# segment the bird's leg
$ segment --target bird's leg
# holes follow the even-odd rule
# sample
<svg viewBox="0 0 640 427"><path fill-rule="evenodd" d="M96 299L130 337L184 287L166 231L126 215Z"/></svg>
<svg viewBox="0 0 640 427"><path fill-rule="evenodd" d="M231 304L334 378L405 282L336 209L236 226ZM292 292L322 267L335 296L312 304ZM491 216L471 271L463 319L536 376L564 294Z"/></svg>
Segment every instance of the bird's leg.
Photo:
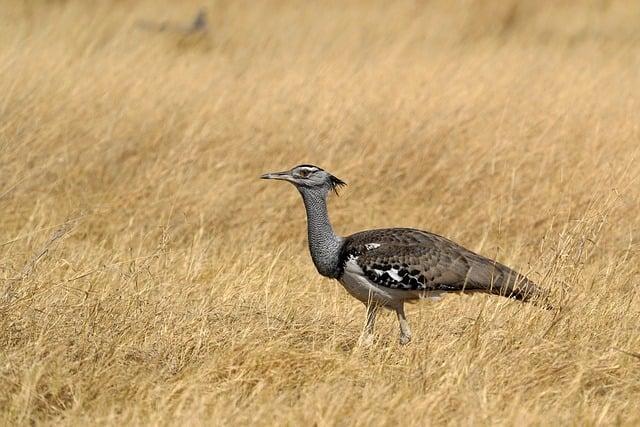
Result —
<svg viewBox="0 0 640 427"><path fill-rule="evenodd" d="M373 344L374 334L374 330L375 320L377 313L378 309L378 305L373 301L368 301L366 304L367 315L365 327L362 335L360 339L361 344L367 346Z"/></svg>
<svg viewBox="0 0 640 427"><path fill-rule="evenodd" d="M399 341L401 345L407 345L411 340L411 333L410 328L405 315L404 308L404 304L401 304L396 310L397 315L400 327L400 337Z"/></svg>

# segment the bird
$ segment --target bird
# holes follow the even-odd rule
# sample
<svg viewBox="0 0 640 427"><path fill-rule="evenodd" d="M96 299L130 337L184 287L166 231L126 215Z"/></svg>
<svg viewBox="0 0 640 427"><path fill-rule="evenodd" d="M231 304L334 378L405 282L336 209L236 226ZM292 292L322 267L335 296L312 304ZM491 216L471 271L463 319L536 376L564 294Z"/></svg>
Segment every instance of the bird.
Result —
<svg viewBox="0 0 640 427"><path fill-rule="evenodd" d="M395 311L399 324L400 334L399 341L403 346L411 341L412 334L404 309L405 304L421 299L439 299L446 293L469 293L478 292L499 295L523 301L529 301L550 308L546 301L548 293L525 276L498 262L478 254L438 234L411 228L390 228L366 230L345 237L339 236L335 233L328 215L327 200L331 192L337 195L340 188L346 186L345 182L321 168L310 164L301 164L286 171L262 174L260 178L286 181L294 185L302 197L306 212L308 245L311 257L318 273L341 283L348 293L364 304L366 308L366 320L359 342L369 345L374 341L374 327L377 314L381 308Z"/></svg>
<svg viewBox="0 0 640 427"><path fill-rule="evenodd" d="M208 23L206 9L201 8L192 22L189 29L191 31L189 32L207 31Z"/></svg>
<svg viewBox="0 0 640 427"><path fill-rule="evenodd" d="M139 28L149 31L163 32L167 31L186 36L206 33L208 30L208 25L207 12L205 8L201 8L189 24L173 23L165 21L157 23L158 22L144 21L138 21L135 25Z"/></svg>

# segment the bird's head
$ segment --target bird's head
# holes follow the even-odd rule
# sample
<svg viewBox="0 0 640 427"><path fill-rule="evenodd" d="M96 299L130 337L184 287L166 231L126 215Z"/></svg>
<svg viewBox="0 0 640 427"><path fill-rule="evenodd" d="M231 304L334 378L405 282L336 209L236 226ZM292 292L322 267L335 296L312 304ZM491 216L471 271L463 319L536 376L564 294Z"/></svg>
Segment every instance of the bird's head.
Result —
<svg viewBox="0 0 640 427"><path fill-rule="evenodd" d="M294 167L287 171L263 174L260 178L265 179L275 179L287 181L291 183L297 187L299 191L303 192L310 191L321 192L325 194L333 190L337 195L339 187L346 186L345 182L332 175L319 167L307 164L303 164Z"/></svg>

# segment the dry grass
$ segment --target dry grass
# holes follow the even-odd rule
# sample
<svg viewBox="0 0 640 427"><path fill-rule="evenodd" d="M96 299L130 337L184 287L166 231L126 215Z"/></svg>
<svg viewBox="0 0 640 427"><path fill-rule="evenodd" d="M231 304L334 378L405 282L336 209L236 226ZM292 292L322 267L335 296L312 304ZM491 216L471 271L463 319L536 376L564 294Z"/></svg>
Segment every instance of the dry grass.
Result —
<svg viewBox="0 0 640 427"><path fill-rule="evenodd" d="M0 424L154 424L359 425L424 424L587 425L640 423L640 252L638 143L640 139L640 5L631 2L471 1L310 3L274 2L208 2L211 34L197 37L140 31L134 24L140 19L188 22L200 3L6 1L0 5L0 272ZM553 291L561 310L556 314L496 297L452 295L441 302L412 305L408 314L415 334L411 346L399 347L394 316L382 316L373 348L354 347L364 321L364 309L336 283L319 277L307 255L302 204L292 187L257 180L258 174L303 162L321 165L352 184L331 203L333 222L342 234L380 226L413 226L437 232L522 270Z"/></svg>

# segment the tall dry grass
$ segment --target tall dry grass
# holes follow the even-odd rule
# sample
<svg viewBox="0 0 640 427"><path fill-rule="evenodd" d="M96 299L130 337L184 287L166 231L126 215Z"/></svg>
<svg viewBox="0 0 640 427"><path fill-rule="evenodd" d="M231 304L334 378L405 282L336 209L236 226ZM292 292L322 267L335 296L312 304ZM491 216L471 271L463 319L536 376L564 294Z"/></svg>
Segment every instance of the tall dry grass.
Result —
<svg viewBox="0 0 640 427"><path fill-rule="evenodd" d="M188 22L201 4L196 2L5 1L0 4L0 274L0 424L98 424L413 425L446 424L479 425L637 425L640 421L640 253L638 144L640 140L640 5L621 1L553 2L549 1L313 2L207 2L211 32L198 36L143 31L135 25L140 20ZM437 232L521 270L553 292L559 311L551 313L494 296L449 296L443 302L412 305L408 314L415 335L410 347L399 347L394 316L381 317L376 344L367 349L354 346L364 323L364 309L336 283L319 277L307 255L302 204L292 187L258 181L258 174L304 162L319 164L351 184L341 197L330 200L334 226L343 234L382 226L413 226Z"/></svg>

